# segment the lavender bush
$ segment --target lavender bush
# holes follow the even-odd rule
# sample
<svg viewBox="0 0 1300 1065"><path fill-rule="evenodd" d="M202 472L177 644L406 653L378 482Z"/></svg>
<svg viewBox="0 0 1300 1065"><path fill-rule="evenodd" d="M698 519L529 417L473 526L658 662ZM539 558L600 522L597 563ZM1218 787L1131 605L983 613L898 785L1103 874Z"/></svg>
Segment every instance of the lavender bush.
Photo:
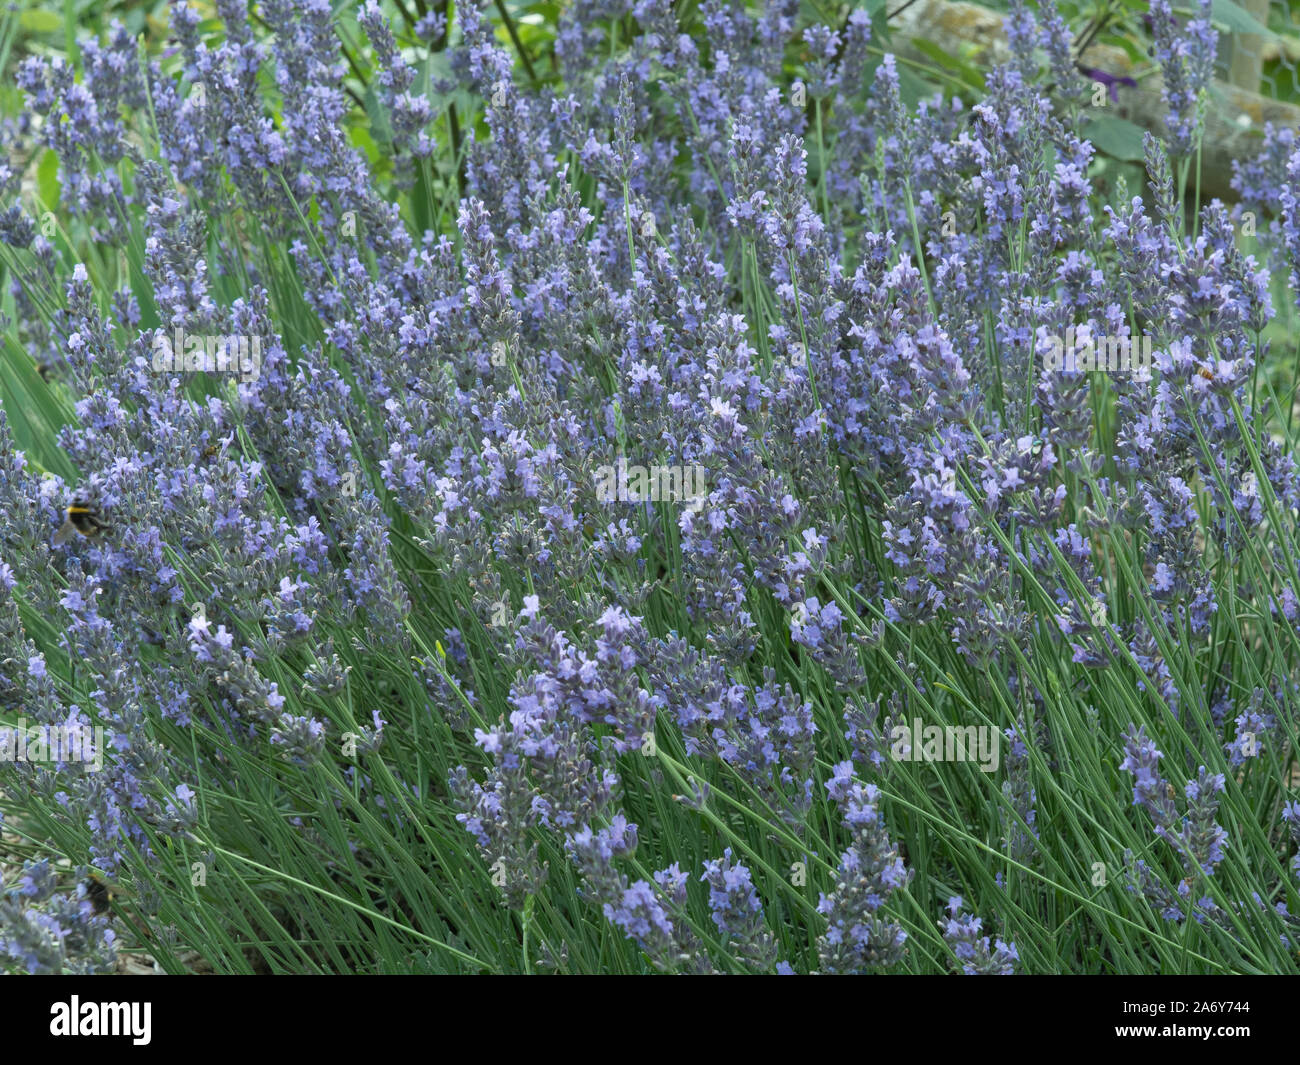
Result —
<svg viewBox="0 0 1300 1065"><path fill-rule="evenodd" d="M1272 131L1236 174L1241 204L1200 203L1196 164L1216 41L1206 2L1193 20L1153 3L1153 54L1165 73L1167 137L1147 136L1144 167L1122 170L1093 147L1094 98L1053 0L1010 4L1011 64L988 71L978 99L928 92L891 52L880 2L816 16L794 1L573 0L553 24L510 5L364 5L216 0L215 11L175 6L166 43L113 27L69 56L29 46L16 65L15 116L0 126L0 261L6 273L0 364L0 725L99 737L100 767L71 753L0 760L1 857L67 860L128 885L106 918L77 903L77 879L32 863L0 904L0 965L20 971L102 970L125 943L179 972L193 951L221 972L999 973L1295 972L1300 512L1290 355L1300 289L1300 155L1289 132Z"/></svg>

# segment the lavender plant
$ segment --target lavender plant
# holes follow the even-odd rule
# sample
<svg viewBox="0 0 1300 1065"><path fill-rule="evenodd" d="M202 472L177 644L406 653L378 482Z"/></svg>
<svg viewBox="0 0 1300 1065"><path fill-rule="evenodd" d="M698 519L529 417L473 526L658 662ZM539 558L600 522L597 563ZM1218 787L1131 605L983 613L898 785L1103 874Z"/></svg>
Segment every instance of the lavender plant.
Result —
<svg viewBox="0 0 1300 1065"><path fill-rule="evenodd" d="M218 0L216 22L176 6L168 43L113 28L66 58L29 49L12 71L22 117L0 126L0 262L8 282L0 328L0 728L103 738L51 758L0 757L1 855L33 862L0 906L0 965L21 971L101 971L124 942L179 972L193 953L228 972L1295 972L1300 495L1288 386L1273 346L1300 314L1299 151L1279 132L1237 170L1243 202L1277 218L1253 240L1236 208L1200 201L1193 160L1216 45L1206 3L1190 23L1152 5L1169 137L1147 137L1142 188L1108 196L1062 13L1012 5L1012 63L988 71L979 97L918 93L877 5L847 5L827 22L791 2L574 2L548 31L512 21L509 5L346 5ZM43 863L62 858L131 885L110 915L91 914Z"/></svg>

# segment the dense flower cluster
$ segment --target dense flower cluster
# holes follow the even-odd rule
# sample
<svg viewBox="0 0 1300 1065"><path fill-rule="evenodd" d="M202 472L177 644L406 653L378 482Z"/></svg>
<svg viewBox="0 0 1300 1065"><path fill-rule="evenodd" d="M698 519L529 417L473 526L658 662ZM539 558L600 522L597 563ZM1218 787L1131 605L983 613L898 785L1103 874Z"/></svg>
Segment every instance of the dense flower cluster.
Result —
<svg viewBox="0 0 1300 1065"><path fill-rule="evenodd" d="M560 883L657 971L860 972L950 950L964 973L1013 973L1020 955L952 898L936 934L930 884L970 873L915 842L941 792L962 832L1003 862L995 882L1051 886L1063 865L1041 862L1047 816L1078 815L1053 774L1082 745L1060 716L1077 713L1107 764L1133 774L1133 819L1174 849L1134 864L1149 914L1223 921L1207 883L1233 852L1219 814L1296 739L1298 694L1284 667L1300 634L1299 475L1259 377L1275 312L1269 272L1244 251L1223 203L1186 212L1175 179L1195 145L1216 42L1207 0L1184 28L1164 1L1151 4L1171 136L1145 142L1149 195L1102 202L1069 32L1054 4L1011 6L1012 64L990 71L982 99L914 99L863 9L836 25L800 25L798 3L704 0L688 25L659 0L578 0L559 18L555 79L523 71L477 3L401 27L368 1L356 20L372 55L343 48L326 0L264 0L256 26L240 2L216 0L223 31L209 36L193 8L173 9L174 52L141 65L125 30L84 47L82 68L31 57L18 72L30 115L0 138L57 157L61 218L126 266L117 289L60 253L19 206L16 174L0 168L0 232L20 340L65 408L56 465L34 466L0 420L0 706L38 722L107 729L105 770L0 764L0 792L17 785L83 831L87 862L145 877L161 852L207 839L196 795L211 778L283 790L283 825L309 850L331 837L304 805L402 830L439 803L529 941L541 902ZM30 971L106 964L113 936L79 910L46 908L45 872L30 872L0 909L0 949ZM1240 192L1277 217L1268 251L1300 292L1300 149L1281 132L1237 172ZM954 757L925 768L892 752L894 728L988 727L1002 757L992 776ZM1151 339L1152 367L1100 376L1046 358L1065 339L1097 350ZM157 358L180 338L240 352L239 372L202 374ZM1152 721L1188 739L1184 813L1160 770ZM655 495L601 491L604 470L648 469ZM348 68L366 76L370 133L356 137ZM341 878L390 860L349 842ZM1278 648L1255 665L1255 618L1274 621ZM679 824L695 825L704 850L671 840ZM254 783L229 768L247 755L264 767ZM1259 891L1276 904L1286 889L1273 869ZM99 528L55 534L85 512ZM1282 817L1300 842L1295 802Z"/></svg>
<svg viewBox="0 0 1300 1065"><path fill-rule="evenodd" d="M963 913L963 899L955 895L948 903L948 918L940 922L945 940L952 949L964 975L1013 975L1019 956L1014 943L1009 945L999 938L995 942L994 947L990 950L990 936L981 936L982 922L979 917Z"/></svg>
<svg viewBox="0 0 1300 1065"><path fill-rule="evenodd" d="M106 917L95 915L93 905L82 889L76 897L60 890L49 861L26 864L14 883L0 895L0 960L13 964L26 973L106 974L114 972L116 964L115 935Z"/></svg>

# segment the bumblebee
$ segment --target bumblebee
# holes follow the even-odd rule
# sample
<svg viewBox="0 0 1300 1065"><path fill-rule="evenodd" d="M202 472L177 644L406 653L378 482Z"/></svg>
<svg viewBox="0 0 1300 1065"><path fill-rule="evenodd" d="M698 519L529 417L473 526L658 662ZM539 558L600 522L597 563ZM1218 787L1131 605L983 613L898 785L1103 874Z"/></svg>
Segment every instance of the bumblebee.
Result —
<svg viewBox="0 0 1300 1065"><path fill-rule="evenodd" d="M74 532L88 538L96 537L110 528L109 522L105 521L99 508L89 502L83 496L78 496L66 510L65 520L56 533L53 540L55 546L63 544L73 537Z"/></svg>
<svg viewBox="0 0 1300 1065"><path fill-rule="evenodd" d="M96 874L91 873L85 882L86 896L90 900L94 914L102 914L108 912L116 893L111 885Z"/></svg>
<svg viewBox="0 0 1300 1065"><path fill-rule="evenodd" d="M0 664L0 706L7 708L20 705L22 701L23 691L11 678L18 676L19 665L16 659L6 658Z"/></svg>

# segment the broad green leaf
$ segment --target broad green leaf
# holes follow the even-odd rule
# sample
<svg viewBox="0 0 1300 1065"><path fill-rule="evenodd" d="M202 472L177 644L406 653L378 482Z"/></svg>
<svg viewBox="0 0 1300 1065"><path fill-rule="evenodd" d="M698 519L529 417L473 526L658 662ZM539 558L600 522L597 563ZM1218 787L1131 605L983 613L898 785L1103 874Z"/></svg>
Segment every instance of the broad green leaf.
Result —
<svg viewBox="0 0 1300 1065"><path fill-rule="evenodd" d="M59 204L61 191L58 176L59 161L55 151L47 149L38 166L37 173L37 187L41 199L48 208L52 210Z"/></svg>
<svg viewBox="0 0 1300 1065"><path fill-rule="evenodd" d="M52 12L39 10L23 11L19 16L19 22L23 29L33 33L50 33L58 31L63 25L63 20L61 16Z"/></svg>
<svg viewBox="0 0 1300 1065"><path fill-rule="evenodd" d="M915 38L912 43L918 50L944 68L956 74L963 83L978 92L982 92L984 88L984 75L971 64L955 57L924 38Z"/></svg>
<svg viewBox="0 0 1300 1065"><path fill-rule="evenodd" d="M914 108L918 101L931 97L937 90L937 86L932 82L921 77L907 65L899 64L898 70L900 95L905 105L910 108Z"/></svg>
<svg viewBox="0 0 1300 1065"><path fill-rule="evenodd" d="M1213 0L1212 11L1212 19L1235 33L1254 34L1270 38L1275 37L1274 33L1233 0Z"/></svg>
<svg viewBox="0 0 1300 1065"><path fill-rule="evenodd" d="M372 87L367 86L364 97L365 109L371 123L370 128L373 139L383 150L390 151L392 142L392 131L384 105L379 100Z"/></svg>
<svg viewBox="0 0 1300 1065"><path fill-rule="evenodd" d="M1099 150L1116 159L1127 161L1139 161L1144 158L1143 141L1143 130L1132 122L1103 112L1099 112L1092 115L1086 131L1088 138Z"/></svg>
<svg viewBox="0 0 1300 1065"><path fill-rule="evenodd" d="M1107 33L1099 36L1098 40L1099 44L1107 45L1121 49L1135 65L1146 62L1149 58L1144 46L1140 46L1131 37L1119 34L1111 34Z"/></svg>

